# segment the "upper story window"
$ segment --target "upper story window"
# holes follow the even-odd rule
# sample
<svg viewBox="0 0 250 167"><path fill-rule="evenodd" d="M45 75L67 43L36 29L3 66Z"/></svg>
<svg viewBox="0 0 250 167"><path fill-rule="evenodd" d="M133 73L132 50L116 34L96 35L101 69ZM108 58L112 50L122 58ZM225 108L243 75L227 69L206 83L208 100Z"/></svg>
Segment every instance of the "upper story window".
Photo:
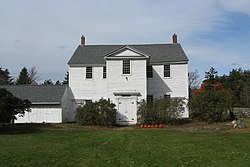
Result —
<svg viewBox="0 0 250 167"><path fill-rule="evenodd" d="M147 66L147 78L152 78L153 76L153 70L152 66Z"/></svg>
<svg viewBox="0 0 250 167"><path fill-rule="evenodd" d="M164 65L164 77L170 77L170 65Z"/></svg>
<svg viewBox="0 0 250 167"><path fill-rule="evenodd" d="M103 69L103 77L105 80L107 76L105 75L107 75L106 70L106 66L104 66Z"/></svg>
<svg viewBox="0 0 250 167"><path fill-rule="evenodd" d="M123 65L122 74L131 74L130 61L131 60L123 60Z"/></svg>
<svg viewBox="0 0 250 167"><path fill-rule="evenodd" d="M86 79L92 79L92 67L86 67Z"/></svg>

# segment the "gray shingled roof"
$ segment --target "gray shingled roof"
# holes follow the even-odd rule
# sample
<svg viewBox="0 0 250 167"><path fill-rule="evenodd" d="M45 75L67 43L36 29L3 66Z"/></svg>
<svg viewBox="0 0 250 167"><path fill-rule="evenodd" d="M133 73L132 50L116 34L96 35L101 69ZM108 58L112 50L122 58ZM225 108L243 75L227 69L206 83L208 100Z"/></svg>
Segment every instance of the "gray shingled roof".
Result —
<svg viewBox="0 0 250 167"><path fill-rule="evenodd" d="M147 45L84 45L86 46L79 45L71 58L68 63L70 66L79 65L103 64L105 64L105 60L103 58L104 56L125 46L128 46L144 53L150 56L149 63L153 63L172 62L186 62L189 60L188 59L182 48L180 44L149 44Z"/></svg>
<svg viewBox="0 0 250 167"><path fill-rule="evenodd" d="M27 99L33 103L31 104L60 104L61 102L61 100L66 89L66 86L62 85L0 85L0 88L4 88L11 92L13 95L19 98L23 99Z"/></svg>

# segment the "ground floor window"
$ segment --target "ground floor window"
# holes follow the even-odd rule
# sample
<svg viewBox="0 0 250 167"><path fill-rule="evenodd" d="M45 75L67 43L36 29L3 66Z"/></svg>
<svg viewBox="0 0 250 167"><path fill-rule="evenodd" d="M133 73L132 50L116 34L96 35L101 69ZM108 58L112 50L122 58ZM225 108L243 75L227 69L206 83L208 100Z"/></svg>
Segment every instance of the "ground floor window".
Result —
<svg viewBox="0 0 250 167"><path fill-rule="evenodd" d="M79 106L83 106L88 103L92 103L92 100L84 99L76 99L75 101L78 107Z"/></svg>
<svg viewBox="0 0 250 167"><path fill-rule="evenodd" d="M147 102L152 102L153 100L153 95L147 95Z"/></svg>
<svg viewBox="0 0 250 167"><path fill-rule="evenodd" d="M92 103L92 100L85 100L85 104L87 104Z"/></svg>
<svg viewBox="0 0 250 167"><path fill-rule="evenodd" d="M171 97L171 95L164 95L165 100L166 99L170 99Z"/></svg>

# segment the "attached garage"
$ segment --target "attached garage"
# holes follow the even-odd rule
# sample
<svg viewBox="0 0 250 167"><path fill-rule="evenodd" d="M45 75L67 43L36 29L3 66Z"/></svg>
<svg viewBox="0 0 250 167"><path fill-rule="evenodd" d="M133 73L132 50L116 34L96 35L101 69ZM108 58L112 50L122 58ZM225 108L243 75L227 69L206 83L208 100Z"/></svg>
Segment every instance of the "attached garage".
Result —
<svg viewBox="0 0 250 167"><path fill-rule="evenodd" d="M61 123L62 121L62 107L61 109L60 105L48 105L48 103L45 107L45 105L32 105L31 110L31 112L26 112L24 117L20 116L22 115L17 115L17 121L16 119L15 123Z"/></svg>
<svg viewBox="0 0 250 167"><path fill-rule="evenodd" d="M15 123L54 123L71 122L73 112L67 107L68 103L68 87L64 85L3 85L5 86L1 86L1 88L5 88L9 91L15 96L22 99L28 99L32 103L30 112L25 112L25 116L18 115L16 116L17 120L15 120Z"/></svg>

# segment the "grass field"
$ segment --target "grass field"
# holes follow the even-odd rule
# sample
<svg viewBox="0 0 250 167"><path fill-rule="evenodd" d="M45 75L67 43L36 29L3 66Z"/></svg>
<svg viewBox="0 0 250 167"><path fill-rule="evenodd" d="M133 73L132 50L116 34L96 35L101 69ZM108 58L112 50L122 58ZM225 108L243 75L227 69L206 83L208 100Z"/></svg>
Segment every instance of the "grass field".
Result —
<svg viewBox="0 0 250 167"><path fill-rule="evenodd" d="M0 166L45 166L43 167L52 166L149 166L224 166L250 166L250 133L249 129L241 130L218 124L217 128L213 128L214 125L186 125L169 127L161 129L152 129L124 128L109 128L105 129L96 127L79 127L74 124L61 125L42 125L36 126L30 129L29 125L19 125L13 128L3 131L0 135Z"/></svg>

